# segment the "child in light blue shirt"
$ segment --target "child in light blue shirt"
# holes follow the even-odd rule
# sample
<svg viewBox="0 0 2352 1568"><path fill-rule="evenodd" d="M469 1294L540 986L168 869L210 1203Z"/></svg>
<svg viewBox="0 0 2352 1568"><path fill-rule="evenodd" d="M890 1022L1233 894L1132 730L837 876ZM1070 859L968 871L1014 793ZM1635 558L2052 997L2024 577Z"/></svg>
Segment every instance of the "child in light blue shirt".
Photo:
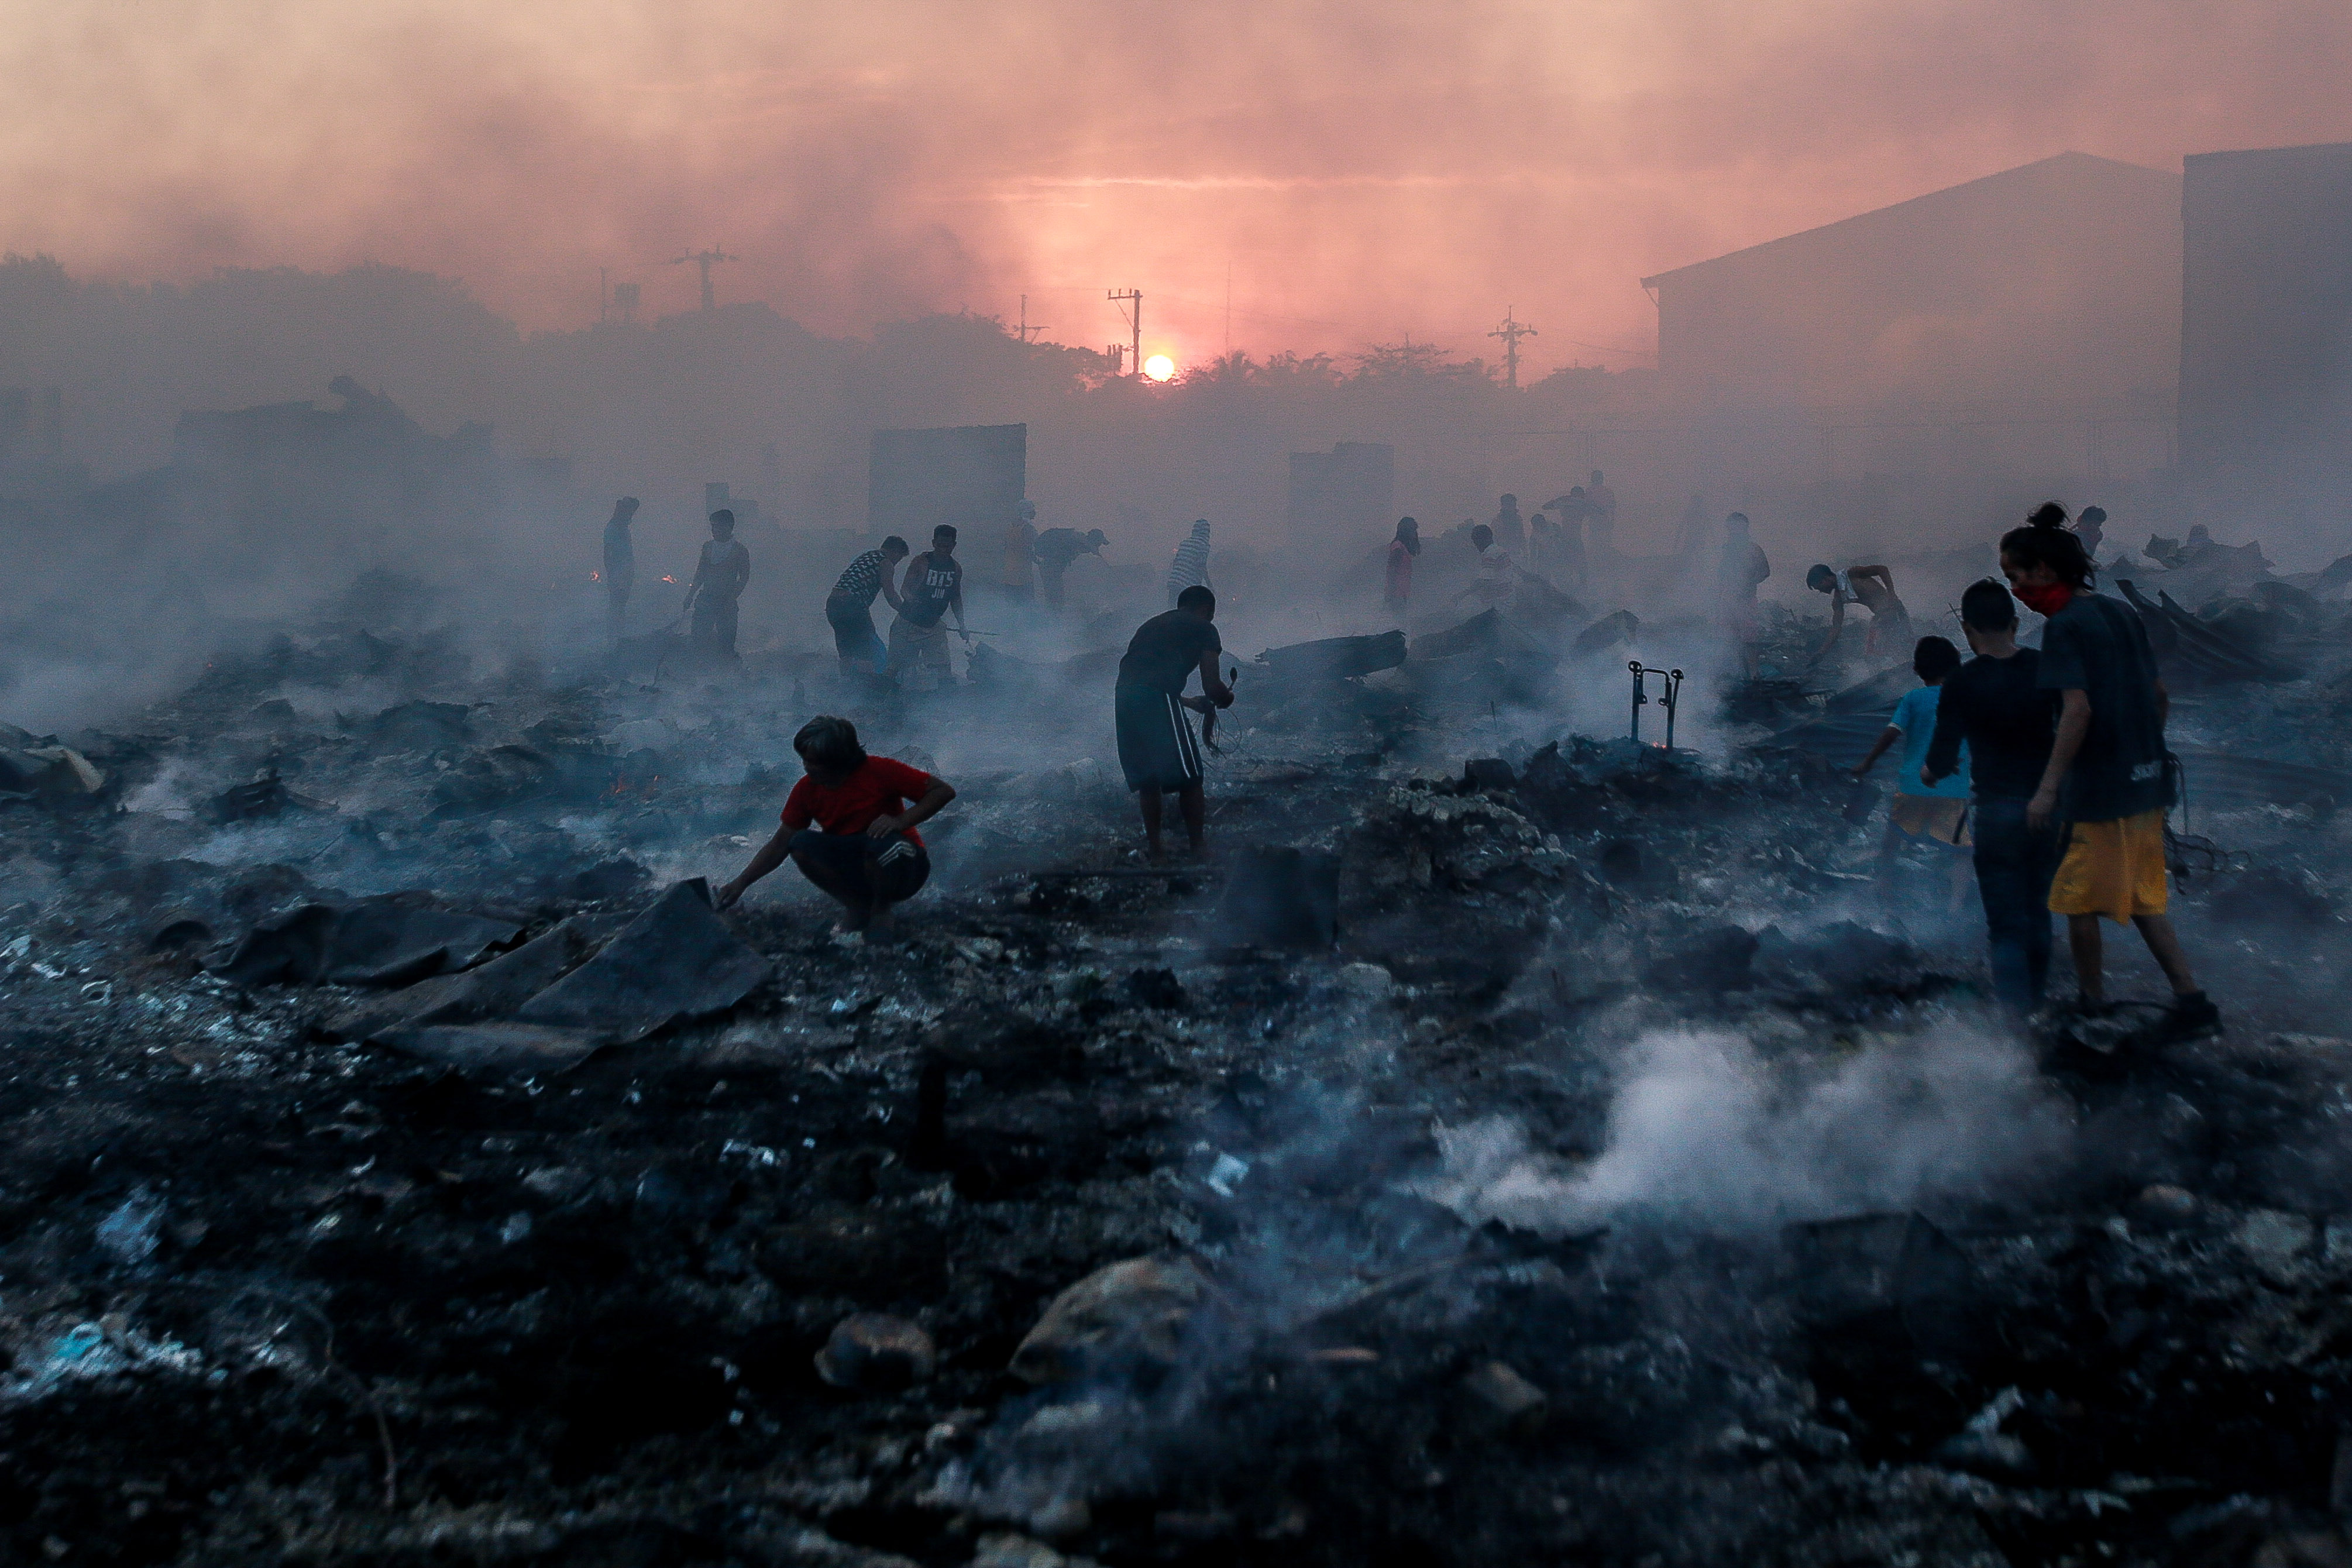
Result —
<svg viewBox="0 0 2352 1568"><path fill-rule="evenodd" d="M1969 767L1965 744L1956 771L1929 785L1921 773L1933 736L1941 684L1962 663L1957 649L1946 637L1920 637L1914 651L1914 670L1924 685L1906 694L1866 757L1852 770L1857 780L1866 775L1885 752L1900 741L1905 751L1879 860L1882 889L1903 835L1927 839L1955 850L1973 846L1968 825L1969 803ZM1964 900L1970 867L1968 859L1955 855L1952 869L1952 897L1956 910Z"/></svg>

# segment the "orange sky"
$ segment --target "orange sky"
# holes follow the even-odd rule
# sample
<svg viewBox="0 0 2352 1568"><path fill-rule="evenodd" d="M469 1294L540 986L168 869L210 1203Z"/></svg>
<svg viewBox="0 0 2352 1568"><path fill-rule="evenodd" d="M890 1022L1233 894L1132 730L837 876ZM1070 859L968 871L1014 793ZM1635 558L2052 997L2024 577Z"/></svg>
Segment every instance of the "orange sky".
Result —
<svg viewBox="0 0 2352 1568"><path fill-rule="evenodd" d="M719 270L721 298L760 298L824 331L852 331L926 307L1014 315L1022 292L1053 340L1099 345L1126 337L1106 289L1144 289L1147 351L1204 356L1234 347L1344 351L1407 334L1473 354L1507 304L1540 328L1532 364L1644 363L1654 325L1638 276L2069 148L2175 169L2184 151L2352 139L2352 8L2336 0L1938 0L1935 3L1427 0L1095 0L720 4L711 0L0 0L0 55L12 101L0 129L0 248L53 253L79 274L183 279L225 265L398 263L457 276L528 328L573 326L595 315L598 267L642 283L656 312L692 304L695 270L667 258L713 243L743 258Z"/></svg>

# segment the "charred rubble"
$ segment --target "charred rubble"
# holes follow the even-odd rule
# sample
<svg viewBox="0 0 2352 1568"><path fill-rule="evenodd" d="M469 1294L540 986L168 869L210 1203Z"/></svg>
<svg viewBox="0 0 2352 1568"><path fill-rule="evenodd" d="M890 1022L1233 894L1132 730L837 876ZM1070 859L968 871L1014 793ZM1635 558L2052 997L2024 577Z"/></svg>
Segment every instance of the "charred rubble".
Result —
<svg viewBox="0 0 2352 1568"><path fill-rule="evenodd" d="M1874 882L1868 812L1832 780L1838 727L1882 723L1900 677L1821 691L1707 688L1708 755L1567 731L1526 704L1583 684L1616 696L1639 626L1616 622L1582 662L1491 616L1436 638L1338 638L1260 660L1211 788L1217 859L1161 868L1127 858L1128 808L1086 700L1029 700L1077 669L982 660L972 686L922 700L826 691L821 666L770 659L738 678L563 676L436 634L330 625L233 661L112 733L1 736L0 1009L8 1068L0 1089L0 1531L11 1561L928 1564L1267 1563L2320 1563L2352 1561L2352 1260L2340 827L2330 751L2262 740L2344 719L2326 644L2299 656L2310 673L2179 710L2205 857L2183 856L2184 926L2221 980L2231 1035L2154 1055L2009 1040L1990 1020L1973 911L1947 914L1925 863ZM934 827L943 873L892 946L844 937L789 889L720 917L707 892L773 821L792 730L821 700L850 702L875 748L936 763L964 793Z"/></svg>

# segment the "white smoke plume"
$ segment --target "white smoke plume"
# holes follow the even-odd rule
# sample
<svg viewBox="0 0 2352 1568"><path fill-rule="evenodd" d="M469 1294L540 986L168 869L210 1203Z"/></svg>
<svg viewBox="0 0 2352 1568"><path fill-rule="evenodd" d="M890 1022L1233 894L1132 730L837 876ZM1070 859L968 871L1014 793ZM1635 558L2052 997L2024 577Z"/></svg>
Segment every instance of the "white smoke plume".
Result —
<svg viewBox="0 0 2352 1568"><path fill-rule="evenodd" d="M1628 1057L1628 1073L1613 1098L1605 1150L1581 1165L1534 1149L1517 1121L1496 1117L1437 1131L1444 1166L1422 1190L1475 1223L1492 1219L1556 1236L1613 1222L1647 1219L1714 1229L1736 1229L1846 1213L1965 1200L2027 1177L2064 1150L2068 1118L2017 1047L1952 1025L1905 1041L1874 1045L1818 1077L1794 1077L1768 1064L1745 1037L1728 1032L1661 1031L1643 1037Z"/></svg>

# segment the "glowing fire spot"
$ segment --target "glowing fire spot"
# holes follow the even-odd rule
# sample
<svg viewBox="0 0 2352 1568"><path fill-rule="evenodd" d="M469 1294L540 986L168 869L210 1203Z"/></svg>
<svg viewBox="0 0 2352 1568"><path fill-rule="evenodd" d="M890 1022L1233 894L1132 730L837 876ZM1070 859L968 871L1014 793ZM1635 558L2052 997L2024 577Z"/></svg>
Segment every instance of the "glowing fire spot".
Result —
<svg viewBox="0 0 2352 1568"><path fill-rule="evenodd" d="M660 580L666 584L675 584L676 580L673 575L666 574Z"/></svg>
<svg viewBox="0 0 2352 1568"><path fill-rule="evenodd" d="M1175 362L1167 354L1155 354L1145 360L1143 366L1144 374L1152 381L1163 383L1172 378L1176 370Z"/></svg>

